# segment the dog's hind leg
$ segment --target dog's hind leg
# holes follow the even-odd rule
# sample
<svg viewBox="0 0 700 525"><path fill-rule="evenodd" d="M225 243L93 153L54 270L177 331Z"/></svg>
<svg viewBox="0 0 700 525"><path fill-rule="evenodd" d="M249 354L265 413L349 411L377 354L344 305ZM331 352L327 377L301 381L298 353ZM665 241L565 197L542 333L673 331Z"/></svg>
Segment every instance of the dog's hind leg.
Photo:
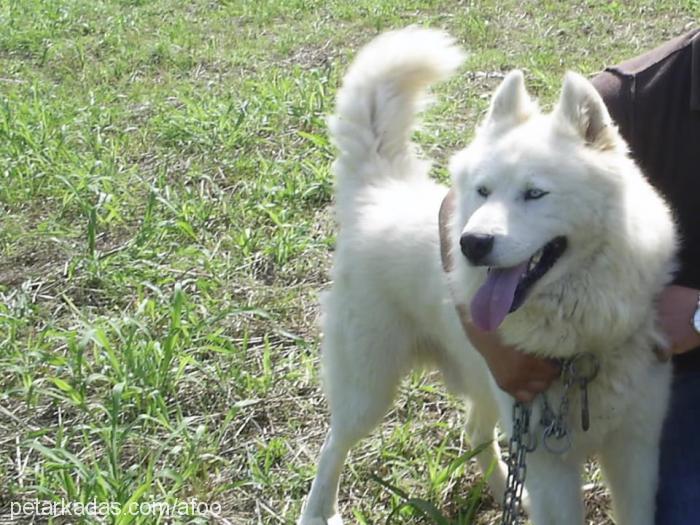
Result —
<svg viewBox="0 0 700 525"><path fill-rule="evenodd" d="M302 515L299 521L299 525L341 525L342 521L336 510L336 504L338 485L342 468L348 452L352 444L342 436L338 437L338 432L331 428L327 435L321 450L318 465L317 472Z"/></svg>
<svg viewBox="0 0 700 525"><path fill-rule="evenodd" d="M343 296L343 301L337 301L335 297L329 297L324 325L324 340L321 352L324 381L331 414L331 426L321 451L316 475L299 524L304 525L338 525L342 523L336 508L337 491L343 465L350 448L375 428L391 406L401 377L410 369L411 359L410 327L399 320L390 306L373 304L368 308Z"/></svg>

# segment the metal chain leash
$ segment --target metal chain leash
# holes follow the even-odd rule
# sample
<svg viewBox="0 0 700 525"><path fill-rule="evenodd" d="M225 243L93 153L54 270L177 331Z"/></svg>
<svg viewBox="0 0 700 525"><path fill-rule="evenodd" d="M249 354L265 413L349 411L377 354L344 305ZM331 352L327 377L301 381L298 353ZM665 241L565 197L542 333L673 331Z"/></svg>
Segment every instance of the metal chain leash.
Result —
<svg viewBox="0 0 700 525"><path fill-rule="evenodd" d="M547 399L546 394L542 394L542 413L539 424L543 426L542 440L545 447L551 453L562 454L570 449L572 442L567 423L570 393L573 386L578 385L581 390L581 423L583 431L587 431L589 426L588 397L587 386L599 372L599 362L595 354L581 353L562 363L562 373L563 389L557 412L553 410ZM506 463L508 468L506 487L503 500L503 510L500 525L517 525L522 504L522 496L527 469L526 462L526 454L535 450L537 445L536 435L530 431L531 407L517 400L513 406L512 418L513 427L508 447L508 458Z"/></svg>
<svg viewBox="0 0 700 525"><path fill-rule="evenodd" d="M581 391L581 427L584 432L588 430L590 424L588 402L588 385L596 376L599 370L599 360L593 353L581 353L562 363L562 374L563 389L560 399L558 410L554 411L549 403L546 393L542 393L542 411L540 423L544 429L542 439L544 447L551 453L561 454L569 450L572 444L572 440L567 423L568 417L571 391L574 386L578 386Z"/></svg>
<svg viewBox="0 0 700 525"><path fill-rule="evenodd" d="M569 409L569 396L573 381L570 372L569 362L565 362L562 366L562 375L563 388L557 412L550 405L546 392L541 394L542 402L542 411L540 423L544 429L542 439L543 445L550 453L561 454L567 451L571 446L571 437L568 430L567 420Z"/></svg>
<svg viewBox="0 0 700 525"><path fill-rule="evenodd" d="M522 504L522 496L527 469L526 464L526 453L535 449L536 445L535 437L530 431L530 423L531 407L517 400L513 406L513 427L509 443L507 464L508 470L506 488L504 495L501 525L516 525L519 520L519 515Z"/></svg>

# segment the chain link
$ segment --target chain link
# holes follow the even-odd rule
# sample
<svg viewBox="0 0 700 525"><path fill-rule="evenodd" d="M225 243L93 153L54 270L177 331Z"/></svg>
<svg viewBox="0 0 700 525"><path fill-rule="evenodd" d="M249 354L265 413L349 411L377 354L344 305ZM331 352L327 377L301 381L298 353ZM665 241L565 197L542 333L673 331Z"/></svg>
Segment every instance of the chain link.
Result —
<svg viewBox="0 0 700 525"><path fill-rule="evenodd" d="M512 418L513 422L513 427L509 443L507 464L508 470L506 488L504 495L501 525L517 525L522 502L522 496L527 469L526 464L526 453L535 449L536 445L535 437L530 431L530 422L531 408L523 403L516 400L513 406Z"/></svg>
<svg viewBox="0 0 700 525"><path fill-rule="evenodd" d="M542 393L542 411L540 423L544 427L542 441L544 446L550 453L561 454L569 450L572 444L572 440L567 423L569 411L571 389L575 386L580 386L582 393L581 399L582 421L582 427L584 431L588 431L588 411L587 386L597 375L599 368L598 358L593 353L581 353L568 360L563 361L561 377L563 384L558 410L554 411L549 403L546 393Z"/></svg>
<svg viewBox="0 0 700 525"><path fill-rule="evenodd" d="M557 412L552 408L548 400L546 393L542 393L542 411L540 423L544 429L542 439L544 447L550 452L557 454L561 454L567 451L571 445L571 438L569 434L567 422L569 407L569 394L574 382L572 374L571 360L567 360L562 363L562 371L561 375L563 384L563 388Z"/></svg>
<svg viewBox="0 0 700 525"><path fill-rule="evenodd" d="M570 401L570 392L573 386L578 385L582 388L582 394L588 383L594 379L599 369L599 363L596 355L584 353L562 362L562 375L563 389L557 411L553 410L548 401L546 394L542 393L542 412L539 424L543 426L542 440L544 447L551 453L562 454L570 449L572 442L567 423ZM519 523L523 489L527 471L526 454L535 450L537 443L536 435L530 430L531 407L517 400L513 406L512 419L513 427L508 446L508 458L506 462L508 470L506 485L503 501L503 510L500 525L515 525ZM585 411L587 420L587 395L586 400L582 400L582 411ZM583 431L587 430L587 423L583 425Z"/></svg>

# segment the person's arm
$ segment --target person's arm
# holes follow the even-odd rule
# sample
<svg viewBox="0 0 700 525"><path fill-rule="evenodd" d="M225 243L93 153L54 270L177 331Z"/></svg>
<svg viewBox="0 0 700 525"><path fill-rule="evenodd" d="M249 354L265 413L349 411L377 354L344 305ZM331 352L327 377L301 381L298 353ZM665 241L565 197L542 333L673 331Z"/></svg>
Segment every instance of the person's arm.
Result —
<svg viewBox="0 0 700 525"><path fill-rule="evenodd" d="M560 375L560 367L557 361L537 357L524 353L504 344L496 332L485 332L478 329L471 323L467 322L463 324L471 342L484 358L495 380L499 387L520 401L529 402L538 394L547 390L551 383Z"/></svg>
<svg viewBox="0 0 700 525"><path fill-rule="evenodd" d="M519 351L515 348L504 344L497 333L480 331L473 324L464 323L469 339L484 358L495 380L499 387L520 401L529 402L538 394L546 390L560 374L560 366L556 361L537 357ZM668 287L662 292L658 306L660 324L669 338L669 347L664 350L669 354L679 354L700 347L700 335L694 328L691 321L698 304L699 290L673 285Z"/></svg>
<svg viewBox="0 0 700 525"><path fill-rule="evenodd" d="M661 326L669 340L669 346L664 349L670 355L684 353L700 346L700 335L693 326L692 318L698 306L699 290L676 285L667 287L661 294L658 305L659 319Z"/></svg>

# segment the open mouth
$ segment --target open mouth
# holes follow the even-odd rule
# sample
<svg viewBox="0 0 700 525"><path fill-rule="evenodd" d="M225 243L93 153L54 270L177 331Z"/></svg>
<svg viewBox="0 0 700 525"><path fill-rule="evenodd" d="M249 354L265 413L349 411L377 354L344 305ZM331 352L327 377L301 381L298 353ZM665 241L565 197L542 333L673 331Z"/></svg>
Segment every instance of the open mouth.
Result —
<svg viewBox="0 0 700 525"><path fill-rule="evenodd" d="M524 303L532 287L550 270L565 251L567 246L567 237L560 236L553 239L542 248L536 252L526 261L516 266L505 268L489 267L486 281L479 289L472 300L470 309L473 323L479 328L486 331L495 330L502 322L507 314L515 311Z"/></svg>

